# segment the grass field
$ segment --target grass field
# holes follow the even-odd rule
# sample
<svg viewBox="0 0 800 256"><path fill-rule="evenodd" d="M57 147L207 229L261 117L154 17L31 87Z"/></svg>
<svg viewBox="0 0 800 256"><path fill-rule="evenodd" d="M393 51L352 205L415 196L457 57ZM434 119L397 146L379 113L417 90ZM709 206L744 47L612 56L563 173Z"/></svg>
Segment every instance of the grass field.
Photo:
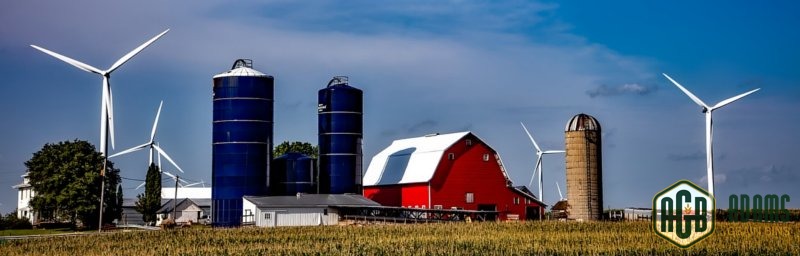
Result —
<svg viewBox="0 0 800 256"><path fill-rule="evenodd" d="M544 222L512 223L454 223L440 224L341 226L312 227L223 229L183 229L168 231L142 231L72 237L57 237L7 241L0 243L0 255L274 255L297 254L334 255L471 255L477 254L498 255L598 255L602 254L641 255L705 254L714 255L800 255L800 223L730 223L718 222L714 234L689 249L680 249L652 233L649 222L629 222L569 223L548 221Z"/></svg>
<svg viewBox="0 0 800 256"><path fill-rule="evenodd" d="M62 229L21 229L13 230L15 229L9 230L0 230L0 236L17 236L32 235L55 234L75 232L68 228L64 228Z"/></svg>

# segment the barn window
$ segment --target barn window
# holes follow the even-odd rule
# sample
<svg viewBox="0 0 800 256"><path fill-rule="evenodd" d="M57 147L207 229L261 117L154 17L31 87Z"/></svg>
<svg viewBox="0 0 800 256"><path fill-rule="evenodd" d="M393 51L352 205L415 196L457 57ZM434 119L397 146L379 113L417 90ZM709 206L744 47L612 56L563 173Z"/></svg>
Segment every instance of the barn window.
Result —
<svg viewBox="0 0 800 256"><path fill-rule="evenodd" d="M513 204L518 205L520 202L520 198L518 197L514 197L513 200Z"/></svg>
<svg viewBox="0 0 800 256"><path fill-rule="evenodd" d="M471 139L467 139L465 140L466 142L466 146L471 146L472 144L472 143Z"/></svg>
<svg viewBox="0 0 800 256"><path fill-rule="evenodd" d="M435 205L434 204L433 209L439 209L437 210L443 209L443 206L441 205Z"/></svg>
<svg viewBox="0 0 800 256"><path fill-rule="evenodd" d="M489 154L484 154L483 157L483 161L489 161Z"/></svg>
<svg viewBox="0 0 800 256"><path fill-rule="evenodd" d="M323 215L327 216L328 214L328 209L327 208L323 210Z"/></svg>
<svg viewBox="0 0 800 256"><path fill-rule="evenodd" d="M466 203L474 203L474 194L470 192L467 192L465 196Z"/></svg>
<svg viewBox="0 0 800 256"><path fill-rule="evenodd" d="M450 160L454 160L455 158L455 157L454 153L449 153L448 155L448 159Z"/></svg>
<svg viewBox="0 0 800 256"><path fill-rule="evenodd" d="M264 220L270 220L271 218L271 213L265 213L264 216Z"/></svg>

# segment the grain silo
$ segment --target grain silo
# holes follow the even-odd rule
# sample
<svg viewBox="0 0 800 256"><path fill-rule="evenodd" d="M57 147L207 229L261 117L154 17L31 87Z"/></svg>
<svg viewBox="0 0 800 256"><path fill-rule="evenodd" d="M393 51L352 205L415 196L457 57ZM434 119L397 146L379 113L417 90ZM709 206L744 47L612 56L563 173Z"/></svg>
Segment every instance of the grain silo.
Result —
<svg viewBox="0 0 800 256"><path fill-rule="evenodd" d="M289 152L281 156L277 157L272 161L272 165L270 169L270 186L272 190L271 196L286 196L295 195L299 193L313 194L317 192L316 181L317 176L316 167L316 159L301 153L293 152Z"/></svg>
<svg viewBox="0 0 800 256"><path fill-rule="evenodd" d="M242 218L242 196L265 196L268 192L270 162L272 157L274 77L252 69L252 60L240 59L235 61L232 70L213 76L213 127L212 156L212 223L216 226L238 226Z"/></svg>
<svg viewBox="0 0 800 256"><path fill-rule="evenodd" d="M601 127L599 123L594 117L582 113L573 117L567 124L565 129L566 143L566 166L567 198L570 206L569 219L588 220L598 220L602 218L603 204L602 173L602 160Z"/></svg>
<svg viewBox="0 0 800 256"><path fill-rule="evenodd" d="M319 167L319 193L325 194L362 193L362 158L361 145L363 129L363 92L359 89L349 86L347 76L335 76L328 84L326 88L319 90L318 97Z"/></svg>

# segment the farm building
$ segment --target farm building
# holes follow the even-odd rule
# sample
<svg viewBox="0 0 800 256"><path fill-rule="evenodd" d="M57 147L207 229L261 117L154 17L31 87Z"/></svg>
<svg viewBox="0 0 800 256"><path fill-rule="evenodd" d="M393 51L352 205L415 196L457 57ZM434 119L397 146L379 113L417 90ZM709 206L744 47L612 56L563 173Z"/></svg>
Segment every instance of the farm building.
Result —
<svg viewBox="0 0 800 256"><path fill-rule="evenodd" d="M352 207L369 206L380 206L379 204L360 195L346 194L298 194L295 196L277 196L265 197L245 196L243 199L243 214L242 223L255 225L261 227L288 226L305 226L328 225L337 225L341 216L339 216L338 206L348 206Z"/></svg>
<svg viewBox="0 0 800 256"><path fill-rule="evenodd" d="M518 220L539 219L546 206L531 194L526 188L513 186L496 151L469 131L449 134L436 134L394 141L391 145L373 157L364 177L364 196L386 206L395 206L417 208L479 210L498 211L500 220Z"/></svg>
<svg viewBox="0 0 800 256"><path fill-rule="evenodd" d="M210 216L211 212L210 211L211 188L179 187L177 191L177 198L179 203L184 199L189 199L202 210L201 215L201 220L203 216ZM125 198L123 201L123 206L122 219L118 221L118 224L127 225L145 225L141 214L135 208L136 198ZM161 201L162 209L168 205L171 214L172 201L175 197L176 191L174 187L162 187L161 195L162 199ZM166 215L162 216L160 215L156 216L162 219L166 218ZM179 205L178 210L182 209Z"/></svg>
<svg viewBox="0 0 800 256"><path fill-rule="evenodd" d="M159 225L161 221L172 218L173 204L175 208L175 214L177 217L175 223L179 224L191 222L192 223L198 223L207 222L211 207L211 199L209 198L204 199L178 198L178 200L170 199L163 203L161 208L156 213L157 221L156 225Z"/></svg>

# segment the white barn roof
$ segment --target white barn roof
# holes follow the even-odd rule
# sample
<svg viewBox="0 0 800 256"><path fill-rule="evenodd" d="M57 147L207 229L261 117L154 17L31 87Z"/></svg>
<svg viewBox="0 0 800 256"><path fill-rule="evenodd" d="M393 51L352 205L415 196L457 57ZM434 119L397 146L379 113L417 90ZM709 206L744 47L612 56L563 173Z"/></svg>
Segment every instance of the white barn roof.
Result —
<svg viewBox="0 0 800 256"><path fill-rule="evenodd" d="M363 178L363 185L367 186L429 182L432 178L445 150L471 132L460 132L455 133L436 135L428 135L420 137L397 140L393 141L391 145L373 157Z"/></svg>

